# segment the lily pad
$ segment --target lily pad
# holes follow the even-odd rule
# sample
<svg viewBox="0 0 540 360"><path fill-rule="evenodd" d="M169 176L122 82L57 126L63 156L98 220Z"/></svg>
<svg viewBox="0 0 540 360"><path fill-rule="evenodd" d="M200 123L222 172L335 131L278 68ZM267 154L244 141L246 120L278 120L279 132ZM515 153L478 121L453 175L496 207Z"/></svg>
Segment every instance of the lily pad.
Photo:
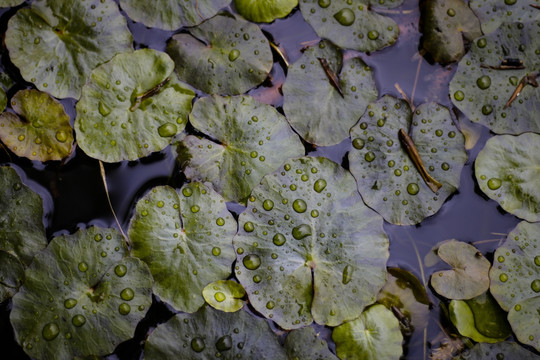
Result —
<svg viewBox="0 0 540 360"><path fill-rule="evenodd" d="M482 36L482 33L479 20L474 13L463 0L429 0L421 3L422 16L421 20L423 37L423 47L433 58L437 63L446 64L460 60L465 55L465 43L469 43L476 38Z"/></svg>
<svg viewBox="0 0 540 360"><path fill-rule="evenodd" d="M375 103L369 105L365 113L351 130L352 145L348 155L351 173L355 176L359 190L366 204L378 212L390 223L402 225L413 225L434 214L440 209L446 199L458 189L461 171L467 159L464 147L464 138L454 124L446 107L434 103L422 104L412 113L408 103L386 95ZM398 135L399 129L404 129L415 144L419 155L429 174L441 183L442 187L435 193L430 189L400 142Z"/></svg>
<svg viewBox="0 0 540 360"><path fill-rule="evenodd" d="M299 329L293 330L287 335L285 343L285 348L290 359L333 360L339 359L329 350L327 342L319 337L319 334L315 333L315 329L311 327L307 327Z"/></svg>
<svg viewBox="0 0 540 360"><path fill-rule="evenodd" d="M178 146L178 160L188 179L212 183L214 187L226 200L245 202L254 186L259 183L263 176L277 169L286 159L304 155L305 150L299 138L290 128L285 118L272 106L263 104L248 96L224 97L213 96L203 98L197 101L190 116L190 122L198 130L214 139L214 141L191 135L187 136Z"/></svg>
<svg viewBox="0 0 540 360"><path fill-rule="evenodd" d="M496 31L489 35L479 38L472 43L470 50L459 63L458 68L450 83L450 95L453 103L458 108L472 121L482 124L496 133L518 134L529 131L540 132L540 119L536 114L540 112L540 87L525 85L516 99L508 105L512 96L522 80L527 81L526 75L533 76L540 68L540 58L538 49L540 45L540 21L528 23L518 23L504 24ZM508 68L508 63L518 65L517 68Z"/></svg>
<svg viewBox="0 0 540 360"><path fill-rule="evenodd" d="M246 290L251 305L264 316L271 319L284 329L293 329L308 325L314 320L319 324L335 326L358 317L366 306L374 302L377 294L386 281L386 263L388 256L388 239L382 228L382 218L364 205L356 190L352 176L337 164L325 158L306 157L289 161L275 172L264 177L261 182L253 191L246 210L239 217L239 232L233 240L237 255L236 276Z"/></svg>
<svg viewBox="0 0 540 360"><path fill-rule="evenodd" d="M14 7L19 5L23 3L26 0L0 0L0 8L3 7L5 8L10 7Z"/></svg>
<svg viewBox="0 0 540 360"><path fill-rule="evenodd" d="M17 155L38 161L61 160L69 156L72 152L74 139L69 117L62 104L48 94L37 90L30 89L18 91L11 100L12 109L20 116L7 112L0 115L0 138L5 145Z"/></svg>
<svg viewBox="0 0 540 360"><path fill-rule="evenodd" d="M447 298L456 300L471 299L487 291L489 287L489 270L491 265L475 247L466 243L455 240L448 240L440 245L437 252L438 256L445 262L451 266L453 270L438 271L431 276L431 284L438 294Z"/></svg>
<svg viewBox="0 0 540 360"><path fill-rule="evenodd" d="M523 219L533 222L540 221L540 189L538 180L540 175L540 134L526 133L518 136L504 135L496 136L488 140L485 146L478 155L475 164L475 174L481 190L488 196L499 203L503 209Z"/></svg>
<svg viewBox="0 0 540 360"><path fill-rule="evenodd" d="M253 316L244 311L229 313L214 310L206 305L194 314L178 314L165 323L158 326L150 335L145 345L145 359L149 360L174 359L184 359L188 360L220 358L228 360L237 359L253 359L284 360L288 358L283 348L264 320Z"/></svg>
<svg viewBox="0 0 540 360"><path fill-rule="evenodd" d="M152 278L146 265L136 258L128 257L128 251L122 236L116 229L91 228L78 230L74 235L64 235L54 238L46 249L37 255L25 273L26 279L24 284L13 298L13 307L10 318L18 342L29 356L40 359L71 359L76 356L103 355L111 353L119 343L133 337L137 323L142 319L152 302L151 295Z"/></svg>
<svg viewBox="0 0 540 360"><path fill-rule="evenodd" d="M203 21L217 14L219 10L228 5L232 0L214 0L210 1L188 0L160 0L154 1L150 7L146 0L120 0L120 5L130 18L147 26L167 30L175 30L182 26L194 26L199 24Z"/></svg>
<svg viewBox="0 0 540 360"><path fill-rule="evenodd" d="M193 313L205 303L201 292L208 283L227 278L231 272L231 265L234 260L232 240L237 228L236 221L226 208L225 201L215 192L199 183L185 184L179 191L167 186L156 186L137 202L135 213L131 221L128 234L132 242L132 254L147 263L155 280L153 290L155 294L178 310Z"/></svg>
<svg viewBox="0 0 540 360"><path fill-rule="evenodd" d="M468 350L456 357L454 357L454 360L475 360L498 359L509 359L532 360L538 360L540 357L522 347L515 342L501 342L496 344L482 343L476 344L472 349Z"/></svg>
<svg viewBox="0 0 540 360"><path fill-rule="evenodd" d="M540 0L534 0L525 1L509 0L501 1L497 0L471 0L469 4L470 8L474 11L480 20L482 27L482 31L486 34L490 33L497 29L503 22L527 22L540 19L540 11L531 7L532 4L540 5Z"/></svg>
<svg viewBox="0 0 540 360"><path fill-rule="evenodd" d="M298 4L298 0L275 0L271 1L249 0L235 0L234 2L236 10L244 17L248 20L255 22L262 22L269 23L278 18L282 18L288 15Z"/></svg>
<svg viewBox="0 0 540 360"><path fill-rule="evenodd" d="M9 20L5 40L11 60L19 69L24 79L35 84L39 90L46 91L58 98L72 97L79 99L83 87L92 69L113 57L116 53L132 49L132 37L127 26L126 20L119 11L118 6L113 0L45 0L33 2L31 7L21 9Z"/></svg>
<svg viewBox="0 0 540 360"><path fill-rule="evenodd" d="M343 62L343 55L339 48L327 41L322 41L316 46L311 47L306 50L300 59L289 67L287 78L283 86L284 102L283 108L292 127L308 142L323 146L335 145L347 138L350 129L364 112L368 104L377 99L378 93L371 69L359 58L353 58ZM342 95L331 81L319 59L324 59L331 71L337 75Z"/></svg>
<svg viewBox="0 0 540 360"><path fill-rule="evenodd" d="M165 148L185 127L195 93L179 81L174 71L174 63L167 54L151 49L144 49L133 52L118 54L110 61L98 67L92 72L89 82L84 86L81 99L77 104L77 116L74 127L77 133L78 145L90 156L108 162L116 162L124 160L134 160Z"/></svg>
<svg viewBox="0 0 540 360"><path fill-rule="evenodd" d="M344 0L301 0L300 9L304 18L314 29L319 37L328 39L340 47L367 52L375 51L395 43L399 34L399 27L391 18L378 14L372 5L382 8L392 8L401 5L402 0L385 0L381 1L365 0L348 1Z"/></svg>
<svg viewBox="0 0 540 360"><path fill-rule="evenodd" d="M242 299L245 295L245 291L243 287L235 281L229 280L219 280L209 284L202 290L202 294L206 302L215 309L227 312L235 312L241 309L244 305Z"/></svg>
<svg viewBox="0 0 540 360"><path fill-rule="evenodd" d="M17 257L6 251L0 250L0 303L13 296L18 290L24 281L24 267Z"/></svg>
<svg viewBox="0 0 540 360"><path fill-rule="evenodd" d="M332 338L336 344L336 351L339 358L343 360L347 359L382 360L399 359L402 353L402 345L403 337L400 331L399 323L390 310L386 309L384 305L377 304L370 307L357 319L343 324L337 327L333 330Z"/></svg>
<svg viewBox="0 0 540 360"><path fill-rule="evenodd" d="M174 35L167 45L167 51L175 61L178 74L182 80L209 94L236 95L241 94L264 81L270 72L273 62L269 43L258 26L229 14L222 14L214 17L197 26L188 29L189 33L182 33Z"/></svg>
<svg viewBox="0 0 540 360"><path fill-rule="evenodd" d="M520 342L533 346L536 350L540 351L540 315L538 311L540 304L540 223L530 223L522 221L509 233L505 242L494 253L494 264L490 272L491 285L490 289L492 294L504 310L509 311L508 318L514 332Z"/></svg>

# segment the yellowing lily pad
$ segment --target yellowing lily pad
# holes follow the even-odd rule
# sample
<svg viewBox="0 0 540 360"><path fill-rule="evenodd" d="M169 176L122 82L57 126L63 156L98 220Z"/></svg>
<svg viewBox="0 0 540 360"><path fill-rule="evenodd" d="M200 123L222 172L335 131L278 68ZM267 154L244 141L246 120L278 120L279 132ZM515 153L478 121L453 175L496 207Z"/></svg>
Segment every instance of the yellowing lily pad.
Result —
<svg viewBox="0 0 540 360"><path fill-rule="evenodd" d="M519 1L515 0L506 0L502 1L498 0L471 0L469 4L470 8L476 13L481 22L482 27L482 31L486 34L490 33L497 29L502 23L509 22L522 22L522 23L540 19L540 11L530 6L535 5L540 6L540 0L534 0Z"/></svg>
<svg viewBox="0 0 540 360"><path fill-rule="evenodd" d="M241 285L231 280L219 280L209 284L202 290L202 294L206 302L215 309L227 312L235 312L239 310L243 307L244 303L242 299L245 295L245 291Z"/></svg>
<svg viewBox="0 0 540 360"><path fill-rule="evenodd" d="M274 0L270 1L250 0L235 0L234 3L237 10L242 16L251 21L256 22L262 22L269 23L278 18L282 18L288 15L298 4L298 0Z"/></svg>

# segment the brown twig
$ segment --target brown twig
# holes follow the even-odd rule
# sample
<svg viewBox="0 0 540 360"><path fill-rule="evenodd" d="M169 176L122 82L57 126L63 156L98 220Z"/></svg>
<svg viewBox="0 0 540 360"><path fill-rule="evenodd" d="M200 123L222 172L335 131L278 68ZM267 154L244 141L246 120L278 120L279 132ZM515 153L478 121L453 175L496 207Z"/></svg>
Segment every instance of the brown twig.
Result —
<svg viewBox="0 0 540 360"><path fill-rule="evenodd" d="M161 89L170 79L171 78L166 78L166 79L157 85L153 88L136 97L131 107L130 106L130 111L134 111L139 107L143 100L152 96L156 95Z"/></svg>
<svg viewBox="0 0 540 360"><path fill-rule="evenodd" d="M100 171L100 172L104 186L106 195L108 202L110 208L117 225L128 246L131 246L130 242L128 238L124 232L122 227L119 221L112 205L112 203L109 194L105 170L102 161L99 161Z"/></svg>
<svg viewBox="0 0 540 360"><path fill-rule="evenodd" d="M519 96L523 89L526 85L530 85L534 87L538 87L538 83L536 79L539 75L539 73L535 72L536 73L529 74L523 77L512 94L510 98L507 102L504 107L504 109L508 108L518 96Z"/></svg>
<svg viewBox="0 0 540 360"><path fill-rule="evenodd" d="M338 92L341 96L344 99L344 95L340 85L338 76L337 75L330 67L326 59L322 58L318 58L324 70L326 75L328 78L330 83Z"/></svg>

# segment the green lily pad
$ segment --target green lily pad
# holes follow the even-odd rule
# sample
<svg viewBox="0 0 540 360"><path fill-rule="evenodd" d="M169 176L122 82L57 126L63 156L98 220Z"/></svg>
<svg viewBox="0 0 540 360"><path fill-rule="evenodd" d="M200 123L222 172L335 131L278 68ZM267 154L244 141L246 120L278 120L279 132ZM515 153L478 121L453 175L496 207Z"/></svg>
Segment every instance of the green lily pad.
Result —
<svg viewBox="0 0 540 360"><path fill-rule="evenodd" d="M536 114L540 112L540 87L526 85L521 91L520 95L508 107L507 104L523 78L540 70L540 58L538 49L540 45L540 21L528 23L519 23L505 24L492 34L479 38L472 43L469 51L459 63L458 68L450 83L450 94L452 101L471 121L479 123L487 127L496 133L518 134L529 131L540 132L540 119ZM522 61L523 69L493 69L504 65L504 60L517 62Z"/></svg>
<svg viewBox="0 0 540 360"><path fill-rule="evenodd" d="M272 68L273 62L269 43L258 26L229 14L222 14L214 17L197 26L188 29L189 33L182 33L174 35L167 45L167 51L175 61L178 74L182 80L207 93L211 94L234 95L241 94L264 81Z"/></svg>
<svg viewBox="0 0 540 360"><path fill-rule="evenodd" d="M113 0L44 0L31 3L32 7L21 9L9 20L5 40L11 60L19 69L24 79L35 84L39 90L46 91L58 98L72 97L79 99L83 87L92 69L113 57L116 53L132 49L132 37L127 26L126 20L119 11L118 6Z"/></svg>
<svg viewBox="0 0 540 360"><path fill-rule="evenodd" d="M390 310L383 305L378 304L370 307L357 319L343 324L337 327L333 330L332 338L336 344L336 351L339 358L343 360L347 359L382 360L399 359L402 353L402 345L403 337L400 331L399 323Z"/></svg>
<svg viewBox="0 0 540 360"><path fill-rule="evenodd" d="M149 360L174 359L184 359L188 360L221 358L226 360L239 359L254 359L283 360L288 359L283 348L264 320L253 316L244 311L229 313L214 310L206 305L194 314L178 314L165 323L158 326L150 335L145 345L145 359Z"/></svg>
<svg viewBox="0 0 540 360"><path fill-rule="evenodd" d="M2 113L5 109L6 108L8 99L7 100L7 95L3 88L1 86L0 88L0 113Z"/></svg>
<svg viewBox="0 0 540 360"><path fill-rule="evenodd" d="M421 21L423 37L423 47L433 58L437 63L446 64L460 60L465 55L465 44L482 35L480 21L466 3L461 0L432 0L421 3L422 17Z"/></svg>
<svg viewBox="0 0 540 360"><path fill-rule="evenodd" d="M438 271L431 276L431 285L439 295L452 299L458 300L471 299L487 291L489 287L489 270L491 265L475 247L466 243L455 240L449 240L442 243L437 250L437 254L443 261L451 266L452 270Z"/></svg>
<svg viewBox="0 0 540 360"><path fill-rule="evenodd" d="M511 329L506 318L506 313L497 304L494 298L487 293L485 293L469 300L451 300L449 308L450 319L460 334L468 337L477 342L481 342L494 343L503 341L511 335Z"/></svg>
<svg viewBox="0 0 540 360"><path fill-rule="evenodd" d="M12 109L21 116L8 112L0 114L0 138L5 145L13 151L16 155L43 162L51 160L61 160L69 156L73 150L73 130L70 124L70 119L62 104L48 94L37 90L30 89L18 91L11 100Z"/></svg>
<svg viewBox="0 0 540 360"><path fill-rule="evenodd" d="M250 0L235 0L234 2L236 10L244 17L248 20L255 22L262 22L269 23L278 18L286 17L298 4L298 0L274 0L270 1Z"/></svg>
<svg viewBox="0 0 540 360"><path fill-rule="evenodd" d="M494 264L490 272L490 278L491 282L490 291L503 309L509 311L508 318L513 330L520 342L530 345L540 351L540 314L538 310L540 303L540 223L530 223L522 221L509 233L505 242L494 253Z"/></svg>
<svg viewBox="0 0 540 360"><path fill-rule="evenodd" d="M216 140L214 141L191 135L187 136L178 146L178 160L188 179L212 183L214 187L226 200L245 202L254 186L259 183L263 176L277 169L286 159L304 155L305 150L299 138L290 128L285 118L272 106L263 104L248 96L224 97L213 96L203 98L197 101L190 116L190 122L198 130Z"/></svg>
<svg viewBox="0 0 540 360"><path fill-rule="evenodd" d="M481 190L488 196L499 203L504 210L530 222L540 221L540 188L538 184L540 161L540 134L526 133L518 136L504 135L496 136L488 140L485 146L478 155L475 164L475 175Z"/></svg>
<svg viewBox="0 0 540 360"><path fill-rule="evenodd" d="M219 10L228 5L232 0L214 0L210 1L188 0L160 0L154 1L150 7L146 0L120 0L120 5L130 18L147 26L167 30L175 30L182 26L194 26L199 24L203 21L217 14Z"/></svg>
<svg viewBox="0 0 540 360"><path fill-rule="evenodd" d="M292 127L308 142L323 146L335 145L347 138L350 129L364 112L368 104L377 99L378 93L371 69L359 58L353 58L343 62L343 55L339 48L327 41L322 41L316 46L311 47L306 50L300 59L289 67L287 78L283 86L284 102L283 108ZM338 77L343 97L329 78L319 59L325 60L329 67Z"/></svg>
<svg viewBox="0 0 540 360"><path fill-rule="evenodd" d="M461 171L467 159L464 147L464 138L452 121L448 109L435 103L421 104L412 115L409 105L404 101L388 96L384 96L374 104L370 104L358 123L351 130L352 145L348 155L351 173L355 176L359 190L366 204L378 212L390 223L402 225L413 225L434 214L440 209L446 199L458 189ZM435 193L428 187L399 140L398 133L401 128L408 132L415 145L426 169L432 177L442 183L442 187Z"/></svg>
<svg viewBox="0 0 540 360"><path fill-rule="evenodd" d="M471 349L466 351L458 356L453 358L455 360L475 360L498 359L509 359L532 360L538 360L540 357L522 347L515 342L501 342L496 344L482 343L478 343Z"/></svg>
<svg viewBox="0 0 540 360"><path fill-rule="evenodd" d="M365 206L356 190L353 177L337 164L325 158L305 157L289 161L275 172L264 177L252 193L247 208L239 217L239 231L233 242L237 253L236 276L246 290L251 305L264 316L271 319L284 329L293 329L308 325L314 320L319 324L335 326L358 317L366 306L374 302L377 294L386 281L386 263L388 256L388 240L382 228L382 218Z"/></svg>
<svg viewBox="0 0 540 360"><path fill-rule="evenodd" d="M474 11L480 20L482 27L482 31L486 34L490 33L497 29L503 22L527 22L540 19L540 11L531 7L532 4L540 5L540 0L534 0L525 1L509 0L501 1L499 0L471 0L469 4L470 8Z"/></svg>
<svg viewBox="0 0 540 360"><path fill-rule="evenodd" d="M202 290L202 294L206 302L215 309L227 312L235 312L241 309L244 305L242 299L245 295L245 291L243 287L235 281L229 280L219 280L209 284Z"/></svg>
<svg viewBox="0 0 540 360"><path fill-rule="evenodd" d="M19 5L23 3L26 0L0 0L0 8L14 7Z"/></svg>
<svg viewBox="0 0 540 360"><path fill-rule="evenodd" d="M375 51L395 43L399 33L399 28L395 21L374 11L373 5L383 8L391 8L401 5L402 0L387 0L383 1L363 0L348 1L344 0L301 0L300 9L304 18L314 29L319 37L328 39L340 47L367 52Z"/></svg>
<svg viewBox="0 0 540 360"><path fill-rule="evenodd" d="M338 358L329 350L327 342L319 337L319 334L315 333L315 329L311 327L307 327L299 329L293 330L287 335L285 343L285 348L290 359L297 360L303 359L318 360L337 360Z"/></svg>
<svg viewBox="0 0 540 360"><path fill-rule="evenodd" d="M165 148L185 127L195 93L179 81L174 71L174 63L167 54L151 49L144 49L133 52L118 54L110 61L96 68L92 73L89 81L83 88L81 99L77 104L77 116L74 127L77 133L78 145L90 156L108 162L116 162L124 160L134 160Z"/></svg>
<svg viewBox="0 0 540 360"><path fill-rule="evenodd" d="M29 356L41 359L71 359L76 356L103 355L111 353L119 343L133 337L137 323L144 317L152 301L151 296L152 279L147 266L139 260L128 256L128 251L122 236L117 230L92 227L87 229L82 229L71 235L64 235L54 238L46 249L37 255L25 273L26 279L24 284L13 298L13 306L10 318L18 342Z"/></svg>
<svg viewBox="0 0 540 360"><path fill-rule="evenodd" d="M131 221L128 234L132 242L132 254L147 263L155 280L153 291L158 296L178 310L186 312L195 312L205 303L201 292L208 283L227 278L231 272L231 265L234 260L232 240L237 228L236 221L226 208L225 201L215 192L199 183L185 184L179 191L167 186L156 186L137 202L135 213Z"/></svg>
<svg viewBox="0 0 540 360"><path fill-rule="evenodd" d="M17 257L6 251L0 250L0 302L2 302L15 294L24 281L24 267Z"/></svg>

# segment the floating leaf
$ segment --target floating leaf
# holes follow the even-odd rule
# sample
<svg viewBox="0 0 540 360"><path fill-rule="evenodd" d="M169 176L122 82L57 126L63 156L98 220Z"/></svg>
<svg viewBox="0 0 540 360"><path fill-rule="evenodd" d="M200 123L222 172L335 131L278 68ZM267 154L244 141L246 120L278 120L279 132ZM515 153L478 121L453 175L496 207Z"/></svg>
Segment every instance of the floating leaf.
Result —
<svg viewBox="0 0 540 360"><path fill-rule="evenodd" d="M189 33L182 33L174 35L168 44L167 51L175 61L178 74L182 80L207 93L212 94L234 95L241 94L264 81L272 68L273 62L269 43L258 26L229 14L216 16L195 27L188 29Z"/></svg>
<svg viewBox="0 0 540 360"><path fill-rule="evenodd" d="M227 278L230 274L234 255L231 241L236 231L236 221L227 209L224 200L212 190L199 183L185 184L179 192L168 186L155 187L137 202L135 214L131 221L128 234L133 244L132 254L147 263L155 280L154 293L180 311L194 312L205 303L201 293L207 283Z"/></svg>
<svg viewBox="0 0 540 360"><path fill-rule="evenodd" d="M19 5L23 3L26 0L0 0L0 8L14 7Z"/></svg>
<svg viewBox="0 0 540 360"><path fill-rule="evenodd" d="M523 88L519 97L508 106L506 105L522 79L540 69L540 58L538 48L540 44L540 22L504 24L492 34L479 38L472 43L470 50L462 59L455 74L450 83L450 95L455 106L461 110L471 121L480 123L496 133L518 134L529 131L540 132L540 119L536 114L540 112L540 88L528 85ZM523 69L499 69L506 59L509 63L522 61Z"/></svg>
<svg viewBox="0 0 540 360"><path fill-rule="evenodd" d="M96 68L92 73L89 82L84 86L81 99L77 104L77 117L74 125L79 146L90 156L108 162L116 162L124 160L134 160L165 148L185 127L195 93L179 81L174 71L174 64L167 54L152 49L143 49L130 53L118 54L110 61Z"/></svg>
<svg viewBox="0 0 540 360"><path fill-rule="evenodd" d="M174 359L211 359L215 357L226 359L256 359L283 360L287 359L287 355L268 325L263 319L257 318L243 311L228 313L214 310L206 305L194 314L178 314L165 323L158 326L150 335L145 345L145 359L149 360Z"/></svg>
<svg viewBox="0 0 540 360"><path fill-rule="evenodd" d="M538 311L540 304L540 223L530 223L522 221L509 233L505 242L494 253L494 264L490 272L491 285L490 289L492 294L504 310L509 311L508 318L514 332L520 342L530 345L540 351L540 315Z"/></svg>
<svg viewBox="0 0 540 360"><path fill-rule="evenodd" d="M526 133L518 136L504 135L494 137L488 140L485 146L478 155L475 164L475 175L481 190L488 196L499 203L503 209L523 219L533 222L540 221L540 188L538 180L540 175L539 169L540 165L540 134Z"/></svg>
<svg viewBox="0 0 540 360"><path fill-rule="evenodd" d="M227 200L245 202L254 186L259 183L263 176L277 169L286 159L304 155L304 148L299 138L290 128L285 118L269 105L263 104L248 96L223 97L213 96L197 100L190 116L190 122L198 130L217 140L213 141L190 135L183 139L178 148L178 159L187 178L205 182L211 182L216 190Z"/></svg>
<svg viewBox="0 0 540 360"><path fill-rule="evenodd" d="M244 303L242 299L245 295L245 291L243 287L235 281L229 280L219 280L209 284L202 290L202 294L206 302L215 309L227 312L235 312L239 310L243 307Z"/></svg>
<svg viewBox="0 0 540 360"><path fill-rule="evenodd" d="M383 305L378 304L370 307L362 313L360 317L337 327L333 331L332 337L336 345L336 351L339 358L343 360L347 359L380 360L399 359L402 353L402 345L403 337L400 331L399 323L390 310L386 309Z"/></svg>
<svg viewBox="0 0 540 360"><path fill-rule="evenodd" d="M538 360L540 357L531 352L514 342L501 342L496 344L482 343L478 343L471 349L466 351L459 356L455 357L454 360L475 360L498 359L509 359L532 360Z"/></svg>
<svg viewBox="0 0 540 360"><path fill-rule="evenodd" d="M61 160L69 156L73 149L73 130L70 124L70 117L65 111L64 106L48 94L37 90L19 90L13 97L11 101L12 108L19 116L10 112L6 112L0 115L0 140L17 155L38 161Z"/></svg>
<svg viewBox="0 0 540 360"><path fill-rule="evenodd" d="M448 196L455 192L459 185L460 174L467 158L464 148L464 138L453 123L447 108L434 103L420 105L412 116L410 108L406 102L389 96L385 96L378 101L370 105L359 121L351 130L352 145L349 155L350 170L356 179L359 191L367 205L379 212L390 223L402 225L412 225L437 212ZM419 155L429 174L444 185L435 194L426 184L418 170L401 144L398 135L400 129L409 130L409 135L416 146Z"/></svg>
<svg viewBox="0 0 540 360"><path fill-rule="evenodd" d="M152 27L167 30L175 30L182 26L192 26L197 25L203 21L217 14L218 11L229 4L232 0L214 0L210 1L188 0L155 0L150 7L146 0L120 0L120 5L130 18L137 22L141 22L148 27Z"/></svg>
<svg viewBox="0 0 540 360"><path fill-rule="evenodd" d="M540 5L540 0L534 0L520 1L514 0L471 0L469 4L470 8L474 11L480 20L482 27L482 31L486 34L490 33L497 29L503 22L527 22L540 19L540 11L531 7L534 4Z"/></svg>
<svg viewBox="0 0 540 360"><path fill-rule="evenodd" d="M474 246L468 244L457 240L449 240L441 244L438 249L437 254L443 261L452 266L452 270L438 271L431 276L431 284L438 294L447 298L456 300L469 299L480 295L489 289L489 281L488 274L491 265Z"/></svg>
<svg viewBox="0 0 540 360"><path fill-rule="evenodd" d="M3 88L0 85L0 113L2 113L5 109L7 105L7 96Z"/></svg>
<svg viewBox="0 0 540 360"><path fill-rule="evenodd" d="M138 259L129 257L123 237L117 230L92 227L80 230L72 235L64 235L54 238L46 249L37 255L25 273L26 279L24 284L13 298L13 307L10 318L14 328L16 338L27 354L34 358L45 359L71 359L76 356L103 355L111 353L119 343L133 337L137 323L143 318L152 301L151 296L152 279L147 266Z"/></svg>
<svg viewBox="0 0 540 360"><path fill-rule="evenodd" d="M236 10L244 17L248 20L255 22L262 22L269 23L278 18L282 18L288 15L298 4L298 0L276 0L270 1L248 0L235 0L234 2Z"/></svg>
<svg viewBox="0 0 540 360"><path fill-rule="evenodd" d="M92 69L113 57L116 53L132 49L132 37L127 26L126 20L121 14L116 3L112 0L43 0L33 2L31 8L20 9L9 21L5 41L11 60L19 69L23 78L35 84L39 90L46 91L58 98L80 97L82 87L85 83Z"/></svg>
<svg viewBox="0 0 540 360"><path fill-rule="evenodd" d="M382 218L364 205L356 190L352 176L340 166L325 158L306 157L289 161L275 172L264 177L259 185L253 191L246 210L239 216L240 230L234 240L237 255L236 276L247 292L251 305L264 316L271 319L284 329L292 329L308 325L313 321L330 326L335 326L359 316L364 308L375 301L376 295L386 280L386 263L388 256L388 240L382 228Z"/></svg>
<svg viewBox="0 0 540 360"><path fill-rule="evenodd" d="M422 18L421 19L423 38L423 47L433 58L437 63L446 64L460 60L465 55L465 42L469 42L482 35L480 26L480 22L474 13L464 1L460 0L429 0L421 3Z"/></svg>
<svg viewBox="0 0 540 360"><path fill-rule="evenodd" d="M15 294L24 281L24 267L17 257L6 251L0 250L0 302L2 302Z"/></svg>
<svg viewBox="0 0 540 360"><path fill-rule="evenodd" d="M319 37L328 39L340 47L368 52L377 50L395 43L398 37L399 31L398 25L391 19L375 12L371 5L390 8L401 5L402 0L389 0L383 1L361 0L354 1L336 0L301 0L300 9L304 18L314 29Z"/></svg>
<svg viewBox="0 0 540 360"><path fill-rule="evenodd" d="M357 121L369 103L377 99L378 93L371 69L359 58L354 58L343 63L343 56L339 48L327 41L321 41L319 45L308 48L304 53L301 58L289 67L287 78L283 86L284 102L283 108L291 125L306 141L319 145L326 146L338 144L347 137L350 129ZM343 95L329 79L325 70L318 59L324 59L333 73L337 74Z"/></svg>
<svg viewBox="0 0 540 360"><path fill-rule="evenodd" d="M327 342L321 338L320 338L318 333L315 333L315 329L311 327L304 327L306 328L297 329L290 332L287 336L285 343L285 348L290 359L331 360L337 360L338 358L329 350Z"/></svg>

